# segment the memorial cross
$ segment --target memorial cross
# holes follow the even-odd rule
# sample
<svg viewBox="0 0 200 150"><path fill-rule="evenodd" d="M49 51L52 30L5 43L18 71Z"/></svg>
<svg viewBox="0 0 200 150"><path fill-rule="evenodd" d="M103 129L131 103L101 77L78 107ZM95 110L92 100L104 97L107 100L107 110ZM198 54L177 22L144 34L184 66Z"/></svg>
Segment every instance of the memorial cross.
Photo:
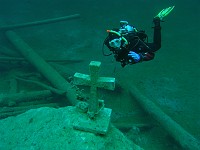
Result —
<svg viewBox="0 0 200 150"><path fill-rule="evenodd" d="M88 112L90 117L94 117L94 116L96 113L97 115L100 110L101 109L99 105L99 100L97 94L97 88L101 88L105 89L114 90L115 86L115 78L105 77L99 77L99 71L101 63L102 62L95 61L91 61L89 65L90 75L83 74L79 73L75 73L74 78L74 83L77 85L83 85L90 86L90 97L88 102L89 106L89 108Z"/></svg>

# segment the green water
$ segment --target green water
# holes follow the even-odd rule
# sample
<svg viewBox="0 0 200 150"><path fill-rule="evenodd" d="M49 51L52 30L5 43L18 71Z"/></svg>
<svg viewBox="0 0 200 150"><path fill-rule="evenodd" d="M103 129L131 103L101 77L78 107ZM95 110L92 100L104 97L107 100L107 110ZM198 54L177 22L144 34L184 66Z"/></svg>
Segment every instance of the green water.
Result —
<svg viewBox="0 0 200 150"><path fill-rule="evenodd" d="M0 0L0 17L3 22L9 25L44 19L69 15L77 13L81 15L80 19L52 24L15 30L34 50L44 58L65 59L83 59L84 61L78 64L69 64L65 66L73 72L89 73L88 65L91 60L102 61L101 75L106 76L115 77L118 85L116 91L113 92L101 91L101 96L105 101L106 107L112 108L115 115L112 122L120 122L129 124L148 123L158 124L154 120L147 115L129 95L126 83L129 82L135 86L167 114L200 141L200 98L200 82L199 78L200 74L199 66L200 62L200 48L199 44L200 38L200 34L199 30L200 22L199 18L200 2L197 0L190 1L182 0L169 1L165 0L161 1L154 0L150 1L140 0L95 0L76 0L72 1L66 0L19 0ZM153 32L152 25L152 18L162 9L174 5L176 6L171 14L165 18L162 24L162 46L160 50L156 52L156 56L154 60L122 68L119 63L115 62L112 56L108 57L102 56L101 50L103 41L107 35L106 30L115 27L119 27L119 20L126 20L140 29L145 30L149 37L149 41L152 41ZM138 133L125 132L128 138L139 144L146 149L173 149L178 149L168 137L167 133L161 128L156 126L155 128L144 132ZM12 67L8 70L2 67L1 70L1 83L8 76L3 76L5 72L12 73ZM5 47L11 47L1 32L1 45ZM29 90L29 87L24 86Z"/></svg>

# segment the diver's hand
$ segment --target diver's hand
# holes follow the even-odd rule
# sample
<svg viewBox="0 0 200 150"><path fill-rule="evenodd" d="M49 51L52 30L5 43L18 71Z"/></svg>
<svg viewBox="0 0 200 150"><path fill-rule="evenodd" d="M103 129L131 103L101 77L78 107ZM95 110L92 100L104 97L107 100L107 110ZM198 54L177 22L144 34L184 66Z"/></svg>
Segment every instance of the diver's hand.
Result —
<svg viewBox="0 0 200 150"><path fill-rule="evenodd" d="M128 55L129 56L135 61L133 62L129 62L132 63L136 63L140 61L140 55L132 51L130 51ZM130 61L131 61L131 60L130 59Z"/></svg>
<svg viewBox="0 0 200 150"><path fill-rule="evenodd" d="M159 20L163 20L163 18L169 14L174 8L176 6L172 6L167 8L166 8L160 11L154 18L156 18L157 17L161 19Z"/></svg>
<svg viewBox="0 0 200 150"><path fill-rule="evenodd" d="M153 21L155 25L154 29L156 27L160 27L160 23L161 21L159 17L155 17L153 20Z"/></svg>

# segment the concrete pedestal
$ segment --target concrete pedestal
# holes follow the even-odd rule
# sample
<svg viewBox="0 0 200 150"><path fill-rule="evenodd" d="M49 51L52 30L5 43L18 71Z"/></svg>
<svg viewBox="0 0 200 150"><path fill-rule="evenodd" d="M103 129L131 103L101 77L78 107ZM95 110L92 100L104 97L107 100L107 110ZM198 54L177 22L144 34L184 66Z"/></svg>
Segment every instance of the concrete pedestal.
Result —
<svg viewBox="0 0 200 150"><path fill-rule="evenodd" d="M112 109L107 108L103 108L105 109L102 109L94 119L90 119L87 114L88 113L83 113L79 112L79 117L78 115L77 121L74 122L73 127L78 130L80 130L97 134L106 134L109 128L110 120Z"/></svg>

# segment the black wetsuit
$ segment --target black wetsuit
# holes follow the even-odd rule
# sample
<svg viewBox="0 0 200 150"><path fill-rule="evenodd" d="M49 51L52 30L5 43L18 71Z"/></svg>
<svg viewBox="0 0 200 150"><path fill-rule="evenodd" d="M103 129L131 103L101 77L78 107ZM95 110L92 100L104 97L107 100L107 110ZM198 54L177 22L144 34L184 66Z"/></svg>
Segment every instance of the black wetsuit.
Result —
<svg viewBox="0 0 200 150"><path fill-rule="evenodd" d="M154 33L153 42L151 43L145 42L145 40L147 37L147 36L144 31L131 32L124 36L127 40L128 41L128 45L124 47L125 46L122 46L118 49L111 47L110 48L109 42L114 39L117 38L119 38L119 36L113 33L109 33L109 34L105 41L105 45L112 51L117 61L121 62L122 67L123 67L128 64L133 64L137 62L131 61L128 60L133 59L132 57L128 56L128 54L131 50L132 51L140 55L140 61L138 62L144 61L148 61L153 59L155 55L154 52L160 49L161 47L161 32L160 19L158 18L154 18L153 23L154 21ZM115 31L119 31L119 29L112 29ZM124 44L124 41L122 39L122 45Z"/></svg>

